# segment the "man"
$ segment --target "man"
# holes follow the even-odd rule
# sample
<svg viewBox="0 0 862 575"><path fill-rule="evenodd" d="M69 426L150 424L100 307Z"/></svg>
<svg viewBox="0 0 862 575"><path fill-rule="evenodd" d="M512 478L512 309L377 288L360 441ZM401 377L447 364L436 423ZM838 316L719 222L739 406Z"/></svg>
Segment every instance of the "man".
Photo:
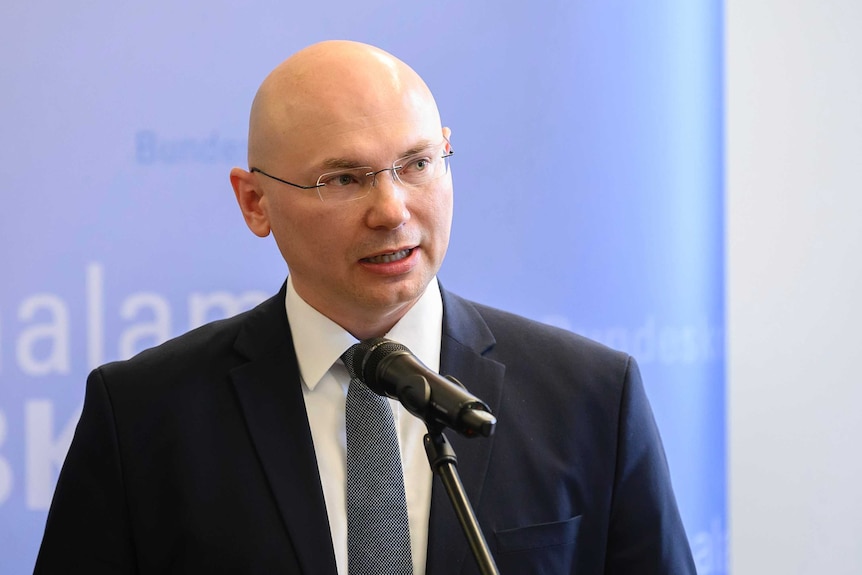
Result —
<svg viewBox="0 0 862 575"><path fill-rule="evenodd" d="M402 62L373 46L341 41L312 45L286 60L265 79L252 105L249 134L249 170L233 169L230 178L247 226L260 237L272 234L289 268L289 279L278 295L245 314L200 328L132 359L98 368L89 377L84 411L58 484L36 568L37 573L305 573L355 575L348 526L345 402L351 380L340 357L355 341L384 336L404 343L432 369L457 377L495 413L499 422L492 438L449 437L459 456L459 471L501 573L695 573L674 498L660 440L633 359L572 334L463 300L441 288L435 279L448 245L452 217L451 130L443 127L432 95L418 75ZM408 572L446 575L479 572L440 484L434 483L422 447L424 424L393 401L391 405L403 475L403 496L409 521Z"/></svg>

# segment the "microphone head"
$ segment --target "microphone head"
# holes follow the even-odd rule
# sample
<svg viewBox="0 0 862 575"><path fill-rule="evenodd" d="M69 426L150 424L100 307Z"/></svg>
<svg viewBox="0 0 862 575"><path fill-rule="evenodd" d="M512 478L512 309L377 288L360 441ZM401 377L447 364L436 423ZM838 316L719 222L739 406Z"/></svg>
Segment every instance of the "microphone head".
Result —
<svg viewBox="0 0 862 575"><path fill-rule="evenodd" d="M376 394L397 399L408 411L435 428L449 427L468 437L491 436L497 421L486 404L468 392L462 384L453 378L440 376L428 368L402 344L385 338L371 338L357 344L350 362L351 372Z"/></svg>
<svg viewBox="0 0 862 575"><path fill-rule="evenodd" d="M378 394L385 395L382 383L378 382L377 370L381 361L392 354L399 352L411 353L407 347L397 342L384 338L371 338L360 342L352 358L352 366L353 370L367 386Z"/></svg>

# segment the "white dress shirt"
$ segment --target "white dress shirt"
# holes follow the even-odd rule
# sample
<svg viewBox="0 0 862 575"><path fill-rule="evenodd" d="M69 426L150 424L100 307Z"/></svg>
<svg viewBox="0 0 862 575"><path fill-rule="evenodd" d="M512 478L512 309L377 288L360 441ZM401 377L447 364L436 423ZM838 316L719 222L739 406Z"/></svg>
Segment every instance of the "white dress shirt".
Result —
<svg viewBox="0 0 862 575"><path fill-rule="evenodd" d="M345 401L350 378L339 356L358 341L341 327L306 303L296 292L288 276L285 304L303 385L303 394L326 505L338 573L348 575L347 546ZM400 447L410 529L411 551L415 575L425 575L432 476L423 445L423 438L427 431L424 423L404 409L399 402L390 399ZM432 370L439 371L443 308L438 284L435 277L420 299L385 336L403 344Z"/></svg>

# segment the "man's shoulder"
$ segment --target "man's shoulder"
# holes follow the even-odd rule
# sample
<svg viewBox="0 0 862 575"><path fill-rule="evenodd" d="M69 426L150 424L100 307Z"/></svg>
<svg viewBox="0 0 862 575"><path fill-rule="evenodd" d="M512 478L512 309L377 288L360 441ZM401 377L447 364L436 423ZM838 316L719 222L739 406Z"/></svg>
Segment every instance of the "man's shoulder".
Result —
<svg viewBox="0 0 862 575"><path fill-rule="evenodd" d="M448 300L460 309L473 309L487 326L495 339L495 348L498 352L509 353L515 350L525 350L532 353L538 353L542 356L555 355L571 358L575 357L588 358L592 361L599 360L627 363L631 358L628 354L611 348L603 344L571 331L526 317L513 312L469 300L450 292L446 294Z"/></svg>
<svg viewBox="0 0 862 575"><path fill-rule="evenodd" d="M249 310L228 318L212 321L143 351L128 359L108 363L98 369L104 373L141 374L150 374L161 371L175 374L194 370L223 369L227 366L239 363L246 354L242 348L243 334L252 325L279 325L279 317L272 317L279 309L278 299L283 296L278 294ZM283 304L280 308L283 313Z"/></svg>
<svg viewBox="0 0 862 575"><path fill-rule="evenodd" d="M608 401L614 402L618 400L627 381L639 380L639 370L636 361L627 353L612 349L602 344L570 331L533 320L514 313L471 301L449 293L444 298L451 311L464 317L457 319L463 324L453 328L465 332L464 323L480 324L487 331L485 337L488 345L482 352L483 357L504 365L507 380L520 383L509 387L524 389L534 389L536 385L546 389L554 389L554 397L569 393L578 395L582 405L589 405L588 396L603 404Z"/></svg>

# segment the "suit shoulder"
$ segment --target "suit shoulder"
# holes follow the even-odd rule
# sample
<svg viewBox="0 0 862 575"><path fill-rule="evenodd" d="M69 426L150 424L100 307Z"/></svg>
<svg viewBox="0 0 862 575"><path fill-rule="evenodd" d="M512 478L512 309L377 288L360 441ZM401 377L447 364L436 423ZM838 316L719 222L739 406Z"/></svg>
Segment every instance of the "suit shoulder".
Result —
<svg viewBox="0 0 862 575"><path fill-rule="evenodd" d="M603 402L618 400L629 378L640 379L637 363L629 354L615 350L571 331L539 322L513 313L463 299L449 293L447 297L454 317L450 317L450 322L461 322L452 329L463 334L470 329L488 330L480 336L484 344L482 356L505 366L507 380L521 382L529 387L540 386L554 389L554 394L567 393L586 394Z"/></svg>
<svg viewBox="0 0 862 575"><path fill-rule="evenodd" d="M235 348L237 338L250 322L255 322L260 316L273 313L274 301L279 296L275 296L252 309L229 318L210 322L151 348L145 350L128 359L109 363L97 369L104 374L110 375L121 374L125 377L155 373L178 374L217 368L229 364L236 364L239 360L239 355Z"/></svg>
<svg viewBox="0 0 862 575"><path fill-rule="evenodd" d="M599 359L604 362L616 362L627 363L632 359L628 354L611 348L603 344L571 331L544 323L510 312L473 302L466 302L474 307L492 331L496 340L496 346L505 349L516 347L537 352L542 356L562 354L568 358L587 357L593 360Z"/></svg>

